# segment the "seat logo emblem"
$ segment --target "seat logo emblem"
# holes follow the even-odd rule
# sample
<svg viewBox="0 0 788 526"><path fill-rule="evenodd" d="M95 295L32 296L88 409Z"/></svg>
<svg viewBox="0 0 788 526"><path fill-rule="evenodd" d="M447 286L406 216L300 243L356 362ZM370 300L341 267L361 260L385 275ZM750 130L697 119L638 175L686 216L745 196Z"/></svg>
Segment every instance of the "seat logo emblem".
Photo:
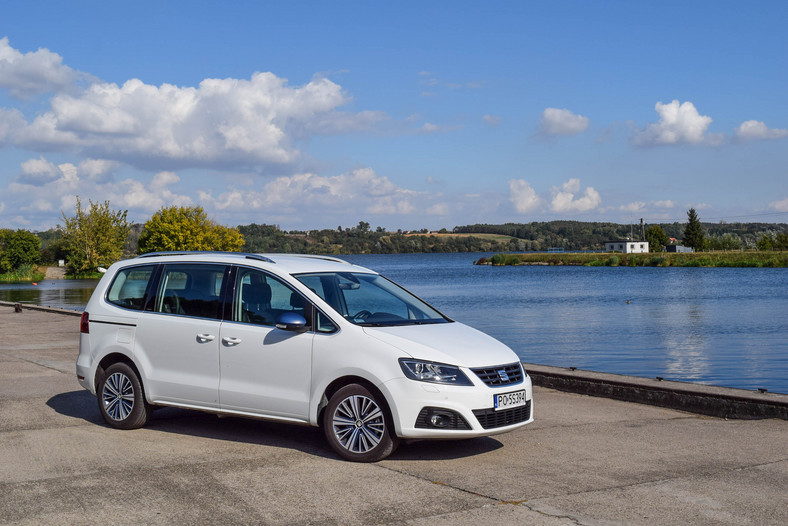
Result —
<svg viewBox="0 0 788 526"><path fill-rule="evenodd" d="M505 371L505 370L502 369L497 371L500 379L502 382L506 382L509 381L509 377Z"/></svg>

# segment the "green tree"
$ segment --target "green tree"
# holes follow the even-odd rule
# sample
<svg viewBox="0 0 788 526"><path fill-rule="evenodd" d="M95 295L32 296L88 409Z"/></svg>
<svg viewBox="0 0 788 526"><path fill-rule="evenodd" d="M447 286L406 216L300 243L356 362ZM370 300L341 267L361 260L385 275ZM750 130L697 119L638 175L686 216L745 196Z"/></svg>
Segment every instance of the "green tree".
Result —
<svg viewBox="0 0 788 526"><path fill-rule="evenodd" d="M651 225L645 232L645 239L649 244L649 252L662 252L669 243L669 238L662 228L658 225Z"/></svg>
<svg viewBox="0 0 788 526"><path fill-rule="evenodd" d="M688 218L688 222L685 228L683 236L683 244L698 251L702 250L704 246L704 233L699 219L697 213L694 208L690 208L687 213Z"/></svg>
<svg viewBox="0 0 788 526"><path fill-rule="evenodd" d="M741 249L742 245L741 239L735 235L730 233L726 233L720 236L711 236L707 237L705 243L707 249L714 250L722 250L726 251L731 250L737 250Z"/></svg>
<svg viewBox="0 0 788 526"><path fill-rule="evenodd" d="M139 238L139 252L196 250L203 251L213 250L226 251L240 251L244 244L244 239L238 229L221 226L208 219L207 215L203 208L198 206L190 207L182 207L172 206L164 207L153 215L145 224L144 229Z"/></svg>
<svg viewBox="0 0 788 526"><path fill-rule="evenodd" d="M777 250L788 251L788 233L785 232L777 234L774 243L774 248Z"/></svg>
<svg viewBox="0 0 788 526"><path fill-rule="evenodd" d="M761 238L757 241L756 246L758 250L763 251L770 251L774 249L774 242L771 236L767 234L763 234Z"/></svg>
<svg viewBox="0 0 788 526"><path fill-rule="evenodd" d="M39 257L40 239L34 234L25 230L19 230L15 231L8 229L2 229L0 232L0 272L4 273L9 271L18 269L24 265L31 265L39 261Z"/></svg>
<svg viewBox="0 0 788 526"><path fill-rule="evenodd" d="M90 201L89 209L83 209L79 197L77 197L75 214L72 218L62 214L63 224L61 228L67 249L68 266L73 273L78 274L94 272L101 266L107 267L122 257L122 249L131 226L127 220L127 211L111 210L109 200L101 204Z"/></svg>

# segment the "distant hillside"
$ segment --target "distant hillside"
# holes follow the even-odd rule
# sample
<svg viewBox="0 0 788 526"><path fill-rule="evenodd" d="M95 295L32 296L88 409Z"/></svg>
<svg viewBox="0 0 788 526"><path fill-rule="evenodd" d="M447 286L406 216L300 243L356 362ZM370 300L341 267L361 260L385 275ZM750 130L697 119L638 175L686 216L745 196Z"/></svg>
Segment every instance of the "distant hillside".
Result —
<svg viewBox="0 0 788 526"><path fill-rule="evenodd" d="M455 227L452 232L470 234L477 233L506 235L517 239L510 243L515 251L544 250L551 247L562 247L568 250L602 250L606 241L629 238L640 239L640 225L627 225L605 222L551 221L550 222L508 223L499 225L479 224ZM711 238L721 238L725 236L739 241L742 248L756 249L756 242L765 234L774 237L777 233L788 233L788 223L702 223L704 234ZM659 224L668 236L681 240L686 224L676 222ZM644 228L653 225L648 223Z"/></svg>

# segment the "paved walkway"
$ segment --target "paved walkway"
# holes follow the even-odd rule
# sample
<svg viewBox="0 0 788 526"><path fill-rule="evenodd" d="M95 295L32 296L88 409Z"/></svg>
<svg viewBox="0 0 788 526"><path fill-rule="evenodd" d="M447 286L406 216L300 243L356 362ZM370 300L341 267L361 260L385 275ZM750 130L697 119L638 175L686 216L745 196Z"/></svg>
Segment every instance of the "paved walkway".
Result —
<svg viewBox="0 0 788 526"><path fill-rule="evenodd" d="M376 464L344 463L331 453L318 429L169 409L158 410L147 428L128 432L111 429L102 424L95 398L79 387L73 373L78 344L78 317L0 306L0 524L321 524L405 524L415 526L498 524L568 525L573 524L677 524L788 525L788 422L783 420L729 421L636 404L564 393L542 388L535 388L535 423L511 434L457 442L423 442L403 445L391 458Z"/></svg>
<svg viewBox="0 0 788 526"><path fill-rule="evenodd" d="M66 267L53 267L49 266L51 267L46 267L45 279L49 280L58 279L64 279L66 274Z"/></svg>

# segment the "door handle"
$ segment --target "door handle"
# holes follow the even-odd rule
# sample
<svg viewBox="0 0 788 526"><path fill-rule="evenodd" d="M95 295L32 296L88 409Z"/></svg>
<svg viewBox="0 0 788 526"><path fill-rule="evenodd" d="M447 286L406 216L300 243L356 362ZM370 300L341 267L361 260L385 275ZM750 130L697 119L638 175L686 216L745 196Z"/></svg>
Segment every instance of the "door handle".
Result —
<svg viewBox="0 0 788 526"><path fill-rule="evenodd" d="M209 342L214 340L215 336L211 334L203 333L197 335L197 340L201 343Z"/></svg>
<svg viewBox="0 0 788 526"><path fill-rule="evenodd" d="M240 344L243 341L239 338L231 337L223 337L222 340L223 343L228 346L232 346Z"/></svg>

